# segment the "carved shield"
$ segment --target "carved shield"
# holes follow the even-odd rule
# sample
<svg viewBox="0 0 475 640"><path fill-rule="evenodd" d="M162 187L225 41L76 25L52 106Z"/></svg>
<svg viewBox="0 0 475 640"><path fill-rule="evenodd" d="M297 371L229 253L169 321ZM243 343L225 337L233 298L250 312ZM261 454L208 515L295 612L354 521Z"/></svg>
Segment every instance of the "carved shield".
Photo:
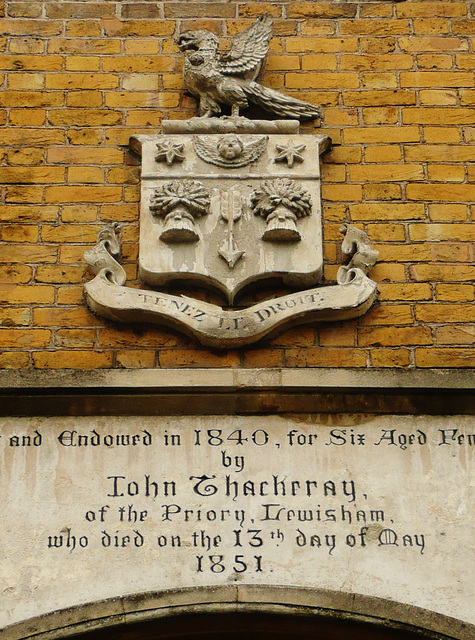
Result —
<svg viewBox="0 0 475 640"><path fill-rule="evenodd" d="M321 280L323 260L319 155L329 147L329 137L320 135L210 133L201 134L140 135L131 139L131 148L142 155L139 273L141 279L151 285L161 285L180 280L220 291L230 303L256 283L267 280L284 283L303 288L317 284Z"/></svg>

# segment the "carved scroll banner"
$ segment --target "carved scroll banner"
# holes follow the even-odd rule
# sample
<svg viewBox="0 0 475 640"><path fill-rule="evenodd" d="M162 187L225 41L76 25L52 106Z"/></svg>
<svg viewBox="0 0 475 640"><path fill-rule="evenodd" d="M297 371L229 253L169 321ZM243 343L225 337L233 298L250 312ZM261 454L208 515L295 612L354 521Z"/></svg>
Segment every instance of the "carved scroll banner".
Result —
<svg viewBox="0 0 475 640"><path fill-rule="evenodd" d="M103 270L85 286L86 294L89 307L103 317L122 322L150 322L176 328L199 339L201 343L212 347L229 348L237 347L251 343L270 334L304 322L340 320L362 315L371 305L376 294L376 284L364 275L361 270L355 268L352 280L345 284L311 289L264 302L238 311L227 311L218 306L184 296L177 296L146 290L142 290L113 284L107 276L107 271Z"/></svg>
<svg viewBox="0 0 475 640"><path fill-rule="evenodd" d="M49 417L0 419L2 526L0 533L2 592L0 627L60 609L124 595L186 587L241 584L307 587L384 598L469 622L463 640L473 637L475 619L473 574L475 435L472 417L339 415L158 417Z"/></svg>

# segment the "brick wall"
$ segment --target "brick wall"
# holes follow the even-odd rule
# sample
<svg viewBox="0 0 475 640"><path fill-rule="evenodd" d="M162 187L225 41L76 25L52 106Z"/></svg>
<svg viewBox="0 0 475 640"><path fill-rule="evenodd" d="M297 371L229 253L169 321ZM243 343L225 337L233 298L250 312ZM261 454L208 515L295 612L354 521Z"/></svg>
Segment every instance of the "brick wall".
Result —
<svg viewBox="0 0 475 640"><path fill-rule="evenodd" d="M0 1L0 117L5 145L0 158L0 293L0 368L227 367L475 367L474 243L475 113L474 67L475 1L336 1L299 2L78 0L69 1ZM106 221L122 223L123 257L129 284L135 286L138 230L138 160L127 151L130 134L158 131L161 118L188 118L194 114L194 100L183 93L182 58L172 40L175 33L200 26L228 39L265 10L275 17L274 35L262 82L323 107L323 130L332 137L335 147L323 160L326 276L331 282L341 259L339 224L346 221L366 230L381 256L371 274L379 284L379 301L361 320L292 329L275 339L252 347L225 352L211 351L175 332L149 327L128 328L94 317L83 302L83 282L89 275L82 255Z"/></svg>

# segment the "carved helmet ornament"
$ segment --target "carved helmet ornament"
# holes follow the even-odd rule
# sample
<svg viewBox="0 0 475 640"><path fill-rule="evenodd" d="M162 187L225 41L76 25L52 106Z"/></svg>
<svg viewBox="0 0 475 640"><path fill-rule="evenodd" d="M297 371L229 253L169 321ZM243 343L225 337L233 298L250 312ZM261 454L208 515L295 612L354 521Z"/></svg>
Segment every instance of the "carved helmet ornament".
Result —
<svg viewBox="0 0 475 640"><path fill-rule="evenodd" d="M198 100L198 117L185 121L163 121L161 134L140 134L130 138L130 149L142 157L139 276L149 289L125 286L125 271L112 256L120 253L116 224L103 231L95 248L84 255L97 276L85 286L90 309L115 321L164 323L198 339L203 344L224 349L246 345L299 323L354 318L364 313L375 300L376 286L365 274L378 258L364 232L345 225L341 230L346 234L342 248L349 261L339 269L336 283L324 285L320 163L319 156L329 149L331 141L327 135L299 135L299 120L318 118L319 110L315 106L264 87L255 81L266 56L273 20L265 14L252 25L233 38L226 54L218 52L219 38L205 30L189 31L177 37L177 45L185 55L184 84ZM159 291L163 287L171 288L175 284L209 289L222 296L223 306ZM242 308L248 292L257 285L262 289L266 282L273 286L277 281L288 288L288 294L275 298L270 290L268 300ZM238 114L252 102L286 120L250 120ZM231 116L219 117L223 105L231 109ZM230 306L240 301L240 308Z"/></svg>

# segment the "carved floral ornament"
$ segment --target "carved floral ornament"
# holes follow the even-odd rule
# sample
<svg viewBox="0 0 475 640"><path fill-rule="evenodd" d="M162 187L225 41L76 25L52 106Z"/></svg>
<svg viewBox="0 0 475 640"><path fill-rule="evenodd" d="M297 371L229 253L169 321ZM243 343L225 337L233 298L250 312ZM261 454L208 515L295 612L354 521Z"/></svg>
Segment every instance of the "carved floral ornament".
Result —
<svg viewBox="0 0 475 640"><path fill-rule="evenodd" d="M227 55L218 53L218 37L202 29L179 35L177 45L185 53L184 84L199 101L198 117L185 121L163 121L163 134L139 134L131 137L130 150L142 156L139 266L139 277L149 288L125 287L126 273L114 257L121 251L116 226L107 226L85 258L97 276L85 285L87 302L92 310L114 321L163 323L198 339L202 344L218 348L231 348L250 344L297 324L355 318L365 313L376 299L376 284L365 275L379 255L370 245L365 233L346 224L340 229L345 235L341 249L348 259L338 270L337 283L323 283L323 257L320 155L332 146L328 135L299 134L298 120L318 118L319 108L260 85L255 81L268 49L273 20L265 14L232 40ZM172 287L178 280L192 291L197 285L224 296L224 306L206 303L200 299L161 292L161 286ZM288 288L289 293L253 304L235 306L251 288L277 282ZM287 120L248 120L238 114L251 101ZM231 116L219 118L222 103L231 107Z"/></svg>
<svg viewBox="0 0 475 640"><path fill-rule="evenodd" d="M259 188L252 192L249 205L252 211L266 220L267 228L262 236L263 240L279 242L294 242L302 239L296 225L298 219L310 215L312 207L311 196L298 182L288 179L276 179L262 182ZM210 205L210 193L200 181L184 180L177 182L167 182L154 192L151 199L150 209L153 215L164 219L164 229L160 235L160 240L169 243L194 242L199 240L199 236L196 232L194 222L195 218L208 214ZM240 218L242 209L240 193L223 192L222 197L223 208L221 212L222 219L229 222L229 215L233 216L234 222ZM231 215L228 210L230 196L233 202Z"/></svg>
<svg viewBox="0 0 475 640"><path fill-rule="evenodd" d="M306 145L302 144L293 145L295 143L291 140L284 145L276 145L276 152L274 160L276 163L281 162L286 162L288 167L293 167L296 162L301 164L304 160L304 156L303 154L306 147Z"/></svg>

